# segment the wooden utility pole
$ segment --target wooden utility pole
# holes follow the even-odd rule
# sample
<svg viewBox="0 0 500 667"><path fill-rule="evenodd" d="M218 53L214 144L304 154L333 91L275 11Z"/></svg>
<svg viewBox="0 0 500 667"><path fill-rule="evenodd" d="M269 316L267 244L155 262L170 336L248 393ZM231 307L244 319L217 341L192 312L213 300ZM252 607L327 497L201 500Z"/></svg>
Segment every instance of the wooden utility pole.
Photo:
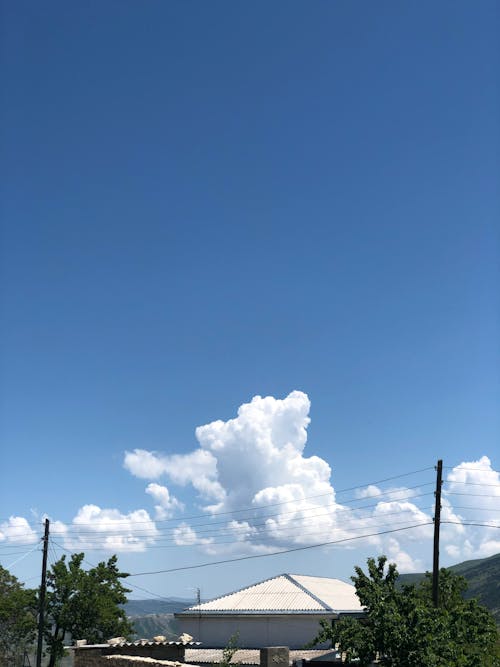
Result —
<svg viewBox="0 0 500 667"><path fill-rule="evenodd" d="M49 520L45 519L45 528L43 542L43 550L42 571L39 601L38 635L36 667L41 667L43 637L44 617L46 583L47 556L48 552L49 530Z"/></svg>
<svg viewBox="0 0 500 667"><path fill-rule="evenodd" d="M438 607L439 603L439 543L440 523L441 501L442 471L442 460L438 460L437 465L437 472L435 496L434 530L433 564L432 593L433 602L435 607Z"/></svg>

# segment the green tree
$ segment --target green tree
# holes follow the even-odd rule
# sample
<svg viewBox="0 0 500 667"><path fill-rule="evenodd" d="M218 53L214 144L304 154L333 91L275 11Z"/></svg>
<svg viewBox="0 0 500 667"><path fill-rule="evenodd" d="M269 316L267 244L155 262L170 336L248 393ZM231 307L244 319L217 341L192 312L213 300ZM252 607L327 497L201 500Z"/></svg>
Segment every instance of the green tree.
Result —
<svg viewBox="0 0 500 667"><path fill-rule="evenodd" d="M329 641L337 645L346 656L347 660L358 659L360 667L364 667L376 659L386 667L465 667L495 667L500 665L500 659L497 653L498 634L493 618L488 611L475 600L464 600L462 594L466 588L466 581L445 568L440 571L439 589L441 602L438 608L434 607L431 594L432 584L429 573L420 585L397 587L398 572L395 564L387 564L386 556L381 556L376 561L372 558L368 559L367 574L359 567L355 568L356 575L352 577L360 602L367 610L363 619L343 618L332 625L327 621L322 621L319 635L313 640L312 645Z"/></svg>
<svg viewBox="0 0 500 667"><path fill-rule="evenodd" d="M19 581L4 568L0 565L0 665L18 665L22 660L25 651L30 648L34 640L36 632L36 591L25 588Z"/></svg>
<svg viewBox="0 0 500 667"><path fill-rule="evenodd" d="M127 600L126 594L131 591L124 587L121 580L129 575L119 571L117 567L117 557L113 556L106 562L102 562L92 569L86 570L82 568L84 553L72 554L68 562L64 555L55 563L47 574L46 618L45 638L50 656L49 667L53 667L64 652L64 640L69 635L75 639L86 639L90 643L102 642L113 636L129 636L133 630L122 606Z"/></svg>

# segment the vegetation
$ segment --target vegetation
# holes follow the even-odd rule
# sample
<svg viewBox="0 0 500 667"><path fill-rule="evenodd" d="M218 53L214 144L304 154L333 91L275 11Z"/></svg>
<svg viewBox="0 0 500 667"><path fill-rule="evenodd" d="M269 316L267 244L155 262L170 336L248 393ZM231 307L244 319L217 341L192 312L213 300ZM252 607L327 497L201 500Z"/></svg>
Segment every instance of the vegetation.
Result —
<svg viewBox="0 0 500 667"><path fill-rule="evenodd" d="M144 615L128 617L134 627L133 639L146 638L151 638L157 635L163 635L169 640L176 640L181 633L179 621L171 614L142 614Z"/></svg>
<svg viewBox="0 0 500 667"><path fill-rule="evenodd" d="M24 652L29 650L35 638L36 630L36 596L35 591L25 589L19 581L4 568L0 565L0 665L9 665L13 667L22 664Z"/></svg>
<svg viewBox="0 0 500 667"><path fill-rule="evenodd" d="M50 656L49 667L54 667L58 659L63 655L65 637L70 634L74 639L85 638L91 643L102 642L113 636L130 636L132 627L126 616L122 605L126 602L126 594L131 591L123 586L121 580L129 575L119 571L117 567L117 557L113 556L106 562L102 562L92 569L86 571L81 568L84 557L83 553L72 555L68 562L64 555L55 563L47 574L46 623L44 636Z"/></svg>
<svg viewBox="0 0 500 667"><path fill-rule="evenodd" d="M433 606L431 592L431 578L429 574L417 585L397 586L398 572L395 564L386 565L387 560L383 555L376 560L372 558L368 559L368 574L358 566L352 579L361 603L368 611L363 619L343 618L331 626L328 621L321 621L321 630L311 645L331 641L346 655L347 660L358 659L360 667L365 667L376 659L386 667L467 667L493 667L500 666L497 629L493 618L487 609L479 605L476 600L465 600L462 595L467 586L464 578L445 569L440 570L439 586L440 602L438 609Z"/></svg>
<svg viewBox="0 0 500 667"><path fill-rule="evenodd" d="M222 655L222 659L219 663L218 667L229 667L233 665L232 660L234 656L238 649L238 645L239 633L235 632L229 639L227 644L223 650Z"/></svg>
<svg viewBox="0 0 500 667"><path fill-rule="evenodd" d="M497 625L500 625L500 553L487 558L468 561L450 567L449 569L456 574L463 576L466 580L468 585L467 589L464 593L464 598L477 598L479 602L488 608L496 620ZM425 574L421 573L419 574L404 574L400 576L398 581L402 584L409 583L418 583L425 578Z"/></svg>

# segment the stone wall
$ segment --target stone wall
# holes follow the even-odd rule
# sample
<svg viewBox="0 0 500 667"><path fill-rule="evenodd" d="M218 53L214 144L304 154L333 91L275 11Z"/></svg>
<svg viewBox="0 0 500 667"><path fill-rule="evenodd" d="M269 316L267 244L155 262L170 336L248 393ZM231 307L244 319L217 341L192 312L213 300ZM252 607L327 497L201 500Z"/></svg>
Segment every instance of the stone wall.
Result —
<svg viewBox="0 0 500 667"><path fill-rule="evenodd" d="M131 644L124 646L83 646L74 649L74 667L114 667L118 664L113 660L108 657L118 655L122 658L130 657L135 658L150 658L144 664L152 665L151 660L158 662L164 661L163 665L168 664L168 661L182 663L184 662L184 646L181 644ZM140 664L136 661L128 660L127 665L132 665L136 667Z"/></svg>
<svg viewBox="0 0 500 667"><path fill-rule="evenodd" d="M74 664L83 665L86 667L174 667L181 666L181 663L163 660L156 660L152 658L123 655L104 656L95 654L88 654L83 661L80 659Z"/></svg>

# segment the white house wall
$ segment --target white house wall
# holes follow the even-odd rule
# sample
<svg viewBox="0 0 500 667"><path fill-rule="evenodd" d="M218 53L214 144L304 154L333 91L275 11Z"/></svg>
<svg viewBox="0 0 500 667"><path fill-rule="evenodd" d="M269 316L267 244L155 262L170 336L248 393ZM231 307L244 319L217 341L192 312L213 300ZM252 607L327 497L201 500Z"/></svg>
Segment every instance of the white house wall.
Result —
<svg viewBox="0 0 500 667"><path fill-rule="evenodd" d="M264 646L287 646L294 649L302 648L314 638L319 630L319 622L321 618L333 617L327 614L320 616L293 614L266 616L259 615L251 616L233 616L229 615L209 617L179 617L181 632L186 632L206 647L221 648L226 646L231 636L238 632L237 645L242 648L260 648Z"/></svg>

